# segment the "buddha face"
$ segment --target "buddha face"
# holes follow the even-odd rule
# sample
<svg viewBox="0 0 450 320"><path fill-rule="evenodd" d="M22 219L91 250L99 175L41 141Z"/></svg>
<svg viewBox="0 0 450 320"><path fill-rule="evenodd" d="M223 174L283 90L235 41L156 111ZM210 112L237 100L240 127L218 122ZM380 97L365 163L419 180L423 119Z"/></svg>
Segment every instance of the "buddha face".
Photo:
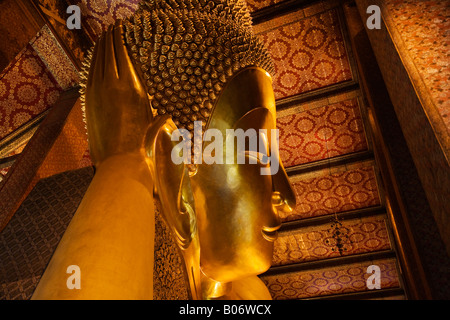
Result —
<svg viewBox="0 0 450 320"><path fill-rule="evenodd" d="M237 145L233 146L235 155L243 151L246 159L245 163L198 163L196 171L190 178L195 207L200 245L200 262L202 270L208 277L220 282L228 282L248 276L262 273L270 267L273 251L273 243L276 238L276 231L280 226L278 211L291 211L295 205L295 197L279 158L276 140L271 132L275 127L275 103L270 76L263 69L252 67L243 70L230 80L217 102L207 127L209 129L217 129L226 137L228 129L241 129L245 131L253 129L260 134L259 150L237 150ZM276 165L272 175L262 174L262 169L267 168L271 165ZM261 157L265 153L271 157L272 163L266 164Z"/></svg>

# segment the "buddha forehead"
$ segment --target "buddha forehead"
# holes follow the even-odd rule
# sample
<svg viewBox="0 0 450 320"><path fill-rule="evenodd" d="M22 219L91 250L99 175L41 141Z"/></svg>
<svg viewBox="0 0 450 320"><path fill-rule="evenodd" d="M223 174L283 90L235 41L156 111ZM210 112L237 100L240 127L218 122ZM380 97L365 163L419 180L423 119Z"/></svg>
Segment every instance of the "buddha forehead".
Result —
<svg viewBox="0 0 450 320"><path fill-rule="evenodd" d="M175 0L173 1L143 1L134 15L124 22L126 43L130 53L142 76L151 99L152 106L159 115L169 114L178 128L183 128L193 132L195 120L203 123L203 130L207 128L214 110L214 119L222 113L219 108L232 108L232 105L222 104L217 108L217 102L228 82L243 69L252 66L259 67L268 72L272 72L273 68L271 60L262 43L251 32L251 19L244 0L229 1L191 1ZM238 110L232 113L243 115L249 110ZM245 86L239 90L246 90ZM228 125L232 125L229 118Z"/></svg>

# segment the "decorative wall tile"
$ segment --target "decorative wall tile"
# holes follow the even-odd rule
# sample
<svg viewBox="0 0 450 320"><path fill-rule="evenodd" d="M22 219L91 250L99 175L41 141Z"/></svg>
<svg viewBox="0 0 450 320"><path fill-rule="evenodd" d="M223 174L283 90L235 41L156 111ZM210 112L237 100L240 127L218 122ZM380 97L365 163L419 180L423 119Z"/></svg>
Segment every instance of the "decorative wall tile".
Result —
<svg viewBox="0 0 450 320"><path fill-rule="evenodd" d="M371 166L364 166L359 168L338 172L331 173L327 170L318 171L311 174L292 176L290 180L296 196L297 204L296 208L291 213L280 215L281 221L288 221L341 212L380 205L380 201L374 168Z"/></svg>
<svg viewBox="0 0 450 320"><path fill-rule="evenodd" d="M292 13L284 17L289 23L270 30L258 30L258 35L265 44L274 62L275 70L273 77L273 83L275 98L279 99L302 93L352 79L349 63L336 11L332 10L303 19L301 15L298 20L291 22L296 13Z"/></svg>
<svg viewBox="0 0 450 320"><path fill-rule="evenodd" d="M333 237L333 232L332 223L298 229L293 231L281 232L278 238L275 242L272 266L275 266L336 257L389 249L391 248L388 235L385 216L376 216L359 219L345 220L340 222L343 224L339 231L344 245L341 255L336 245L336 241Z"/></svg>
<svg viewBox="0 0 450 320"><path fill-rule="evenodd" d="M86 191L93 176L93 168L85 168L75 171L67 172L40 181L22 204L12 219L0 234L0 300L25 300L30 299L51 257Z"/></svg>
<svg viewBox="0 0 450 320"><path fill-rule="evenodd" d="M448 1L442 1L428 0L424 1L404 0L386 0L385 4L390 13L390 17L401 37L405 46L429 92L433 101L445 124L450 133L450 86L449 82L450 72L450 55L448 47L450 46L450 6Z"/></svg>
<svg viewBox="0 0 450 320"><path fill-rule="evenodd" d="M31 45L56 80L60 87L64 90L68 89L78 84L79 80L79 75L77 70L53 34L49 27L46 24L41 30L34 40L30 42Z"/></svg>
<svg viewBox="0 0 450 320"><path fill-rule="evenodd" d="M367 150L368 146L366 141L364 128L359 107L356 99L345 101L280 117L277 120L277 126L280 136L280 156L285 167L289 167L314 161L325 159L358 151Z"/></svg>
<svg viewBox="0 0 450 320"><path fill-rule="evenodd" d="M58 98L62 90L44 64L35 50L28 44L25 49L18 56L3 72L0 76L0 140L25 123L49 108Z"/></svg>
<svg viewBox="0 0 450 320"><path fill-rule="evenodd" d="M384 259L367 262L348 264L347 265L288 273L261 277L263 281L268 287L273 299L277 300L296 299L338 294L356 292L368 291L366 281L370 275L366 269L371 265L376 265L380 267L381 275L381 289L392 288L396 288L400 285L396 268L396 263L395 259Z"/></svg>
<svg viewBox="0 0 450 320"><path fill-rule="evenodd" d="M114 24L115 20L124 18L132 15L137 8L140 0L68 0L72 4L79 5L81 9L83 17L84 18L89 29L88 31L95 40L103 31L106 31L109 25Z"/></svg>
<svg viewBox="0 0 450 320"><path fill-rule="evenodd" d="M35 0L39 6L48 21L58 36L58 38L63 40L64 44L68 49L74 60L78 70L80 70L86 52L92 45L92 41L88 36L85 28L79 29L68 29L65 21L69 18L69 14L67 13L67 9L70 4L70 0Z"/></svg>
<svg viewBox="0 0 450 320"><path fill-rule="evenodd" d="M76 88L66 92L62 92L60 98L53 106L51 111L46 115L46 119L42 123L31 139L21 154L14 163L8 174L7 181L1 186L0 195L0 203L3 203L0 207L0 231L4 228L27 195L39 180L37 172L49 151L54 145L54 143L60 135L69 114L76 102L78 95Z"/></svg>

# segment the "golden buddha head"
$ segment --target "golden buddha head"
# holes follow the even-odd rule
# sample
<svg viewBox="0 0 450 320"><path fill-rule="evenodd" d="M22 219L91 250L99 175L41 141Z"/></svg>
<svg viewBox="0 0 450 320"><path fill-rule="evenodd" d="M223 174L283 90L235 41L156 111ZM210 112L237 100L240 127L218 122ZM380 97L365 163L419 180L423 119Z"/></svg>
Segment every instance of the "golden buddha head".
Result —
<svg viewBox="0 0 450 320"><path fill-rule="evenodd" d="M273 70L272 62L262 43L252 34L251 19L244 0L166 0L144 0L134 15L123 22L125 44L147 91L155 116L144 141L149 163L155 180L155 192L159 197L165 217L184 256L191 282L191 268L198 264L205 275L217 282L226 283L264 272L270 267L276 231L280 226L277 210L290 211L295 205L295 197L279 158L277 136L271 134L276 128L275 102L270 74ZM172 150L179 142L172 139L173 133L184 128L196 146L195 122L200 123L201 156L210 145L203 135L211 129L229 141L231 129L257 133L258 149L226 144L222 151L225 155L232 149L232 161L215 162L201 161L193 164L175 163L171 157ZM260 158L261 154L271 159L269 164ZM233 161L243 154L246 162Z"/></svg>
<svg viewBox="0 0 450 320"><path fill-rule="evenodd" d="M216 281L229 282L246 276L260 274L270 267L273 251L273 243L276 238L276 231L280 226L278 210L291 211L295 205L295 198L278 154L278 145L275 122L275 104L271 78L263 69L256 67L247 67L238 72L226 85L215 103L206 131L212 129L216 130L215 140L203 145L203 152L214 142L224 136L222 148L215 148L213 152L216 159L218 150L222 151L222 161L196 164L190 179L195 206L201 252L200 259L202 271ZM240 145L237 132L241 134L248 133L249 142ZM251 133L256 134L257 147L251 145ZM204 152L203 160L209 156L210 152ZM240 154L245 156L244 161L239 161ZM203 140L209 140L206 134Z"/></svg>
<svg viewBox="0 0 450 320"><path fill-rule="evenodd" d="M194 141L195 122L200 122L202 134L211 129L219 130L225 138L229 129L253 129L257 132L275 129L276 111L271 79L269 74L273 69L271 60L263 45L252 33L250 16L244 0L228 1L188 1L178 0L174 1L143 1L137 12L125 24L125 38L131 53L146 82L152 105L158 115L171 115L173 123L168 131L185 128ZM269 133L265 138L267 152L279 165L275 174L261 175L261 169L268 165L257 161L253 163L201 163L188 166L190 171L184 166L171 163L168 154L160 155L161 145L153 152L153 156L160 157L156 172L164 182L157 183L164 212L191 212L191 217L187 214L166 218L174 228L176 237L181 247L186 246L193 231L193 211L195 211L195 230L198 234L200 249L200 263L202 271L215 281L228 282L250 275L258 275L270 267L276 230L281 226L276 210L293 210L295 199L279 157L276 142ZM168 145L173 146L166 138L160 138ZM247 157L254 157L256 153L247 152ZM241 151L235 149L234 155Z"/></svg>

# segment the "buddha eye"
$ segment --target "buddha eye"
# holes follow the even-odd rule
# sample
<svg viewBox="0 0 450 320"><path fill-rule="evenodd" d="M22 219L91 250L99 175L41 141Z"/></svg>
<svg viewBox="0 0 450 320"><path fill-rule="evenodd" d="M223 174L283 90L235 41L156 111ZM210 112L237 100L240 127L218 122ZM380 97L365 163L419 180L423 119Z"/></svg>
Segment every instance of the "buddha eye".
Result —
<svg viewBox="0 0 450 320"><path fill-rule="evenodd" d="M248 150L245 152L247 156L251 159L255 159L258 163L265 166L270 164L270 159L268 155L269 149L269 144L266 133L262 130L260 130L258 136L259 144L258 142L258 147L254 146L256 150Z"/></svg>
<svg viewBox="0 0 450 320"><path fill-rule="evenodd" d="M269 142L266 129L259 129L259 132L253 129L249 129L244 133L244 137L240 137L237 144L237 163L240 164L248 163L251 164L258 164L264 166L270 165L270 155ZM247 158L248 162L243 159ZM239 132L242 133L243 131Z"/></svg>
<svg viewBox="0 0 450 320"><path fill-rule="evenodd" d="M263 165L268 165L269 163L270 158L265 154L257 151L246 151L245 154L250 158L254 159L259 163Z"/></svg>

